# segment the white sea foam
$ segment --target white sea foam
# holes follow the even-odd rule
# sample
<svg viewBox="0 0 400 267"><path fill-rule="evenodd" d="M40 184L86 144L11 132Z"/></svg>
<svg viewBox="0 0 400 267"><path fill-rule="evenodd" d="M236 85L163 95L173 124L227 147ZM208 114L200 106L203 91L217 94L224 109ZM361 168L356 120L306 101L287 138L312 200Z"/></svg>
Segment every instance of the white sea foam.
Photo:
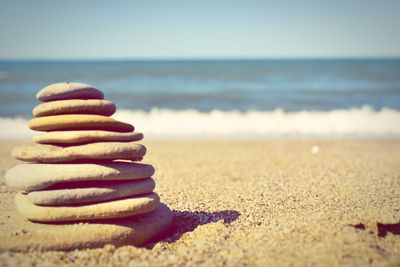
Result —
<svg viewBox="0 0 400 267"><path fill-rule="evenodd" d="M0 139L24 139L29 138L35 134L35 132L29 129L28 126L28 120L25 119L20 117L10 118L8 118L0 117Z"/></svg>
<svg viewBox="0 0 400 267"><path fill-rule="evenodd" d="M195 110L179 110L153 109L149 112L134 110L119 110L114 116L115 118L135 125L136 129L145 133L146 139L183 139L234 138L296 138L309 137L332 138L400 138L400 111L387 108L378 111L366 106L359 109L349 109L326 111L309 111L289 112L279 109L272 111L249 111L245 112L235 111L224 111L216 110L209 112L202 112ZM30 137L34 133L27 128L27 120L20 118L0 118L0 139L18 139Z"/></svg>

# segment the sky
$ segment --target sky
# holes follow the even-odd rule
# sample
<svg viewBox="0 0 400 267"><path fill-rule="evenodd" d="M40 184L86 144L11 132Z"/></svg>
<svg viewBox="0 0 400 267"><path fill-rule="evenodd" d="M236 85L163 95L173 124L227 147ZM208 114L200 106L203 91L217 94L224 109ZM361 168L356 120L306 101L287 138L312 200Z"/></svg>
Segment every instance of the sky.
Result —
<svg viewBox="0 0 400 267"><path fill-rule="evenodd" d="M0 0L0 59L171 59L250 58L377 57L400 57L400 1L376 0L317 1L307 0L286 1L218 0L209 1L173 0L154 1L116 0L71 0L67 1L45 0L27 1L15 0Z"/></svg>

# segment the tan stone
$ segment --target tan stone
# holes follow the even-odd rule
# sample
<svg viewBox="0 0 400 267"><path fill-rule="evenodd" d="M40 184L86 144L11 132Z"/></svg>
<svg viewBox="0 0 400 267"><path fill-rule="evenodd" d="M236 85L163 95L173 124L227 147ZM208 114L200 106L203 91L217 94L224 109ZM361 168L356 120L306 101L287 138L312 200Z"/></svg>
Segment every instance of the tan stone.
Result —
<svg viewBox="0 0 400 267"><path fill-rule="evenodd" d="M156 209L160 202L159 197L156 193L152 193L136 197L132 197L113 201L91 204L75 206L59 206L55 207L34 205L29 199L27 195L19 193L17 193L14 199L15 204L19 213L29 220L39 222L54 222L77 221L95 220L102 219L120 218L147 213Z"/></svg>
<svg viewBox="0 0 400 267"><path fill-rule="evenodd" d="M62 100L47 102L41 104L37 106L33 109L32 113L34 117L39 117L56 115L67 114L94 114L107 116L111 116L115 112L116 108L115 104L110 101L106 100L90 99L88 100L74 99L72 100Z"/></svg>
<svg viewBox="0 0 400 267"><path fill-rule="evenodd" d="M64 82L62 83L58 83L52 84L44 88L37 93L36 98L39 100L44 102L51 101L67 99L103 99L104 97L103 93L99 90L90 85L82 83L72 82Z"/></svg>
<svg viewBox="0 0 400 267"><path fill-rule="evenodd" d="M70 130L105 130L119 132L130 132L134 131L134 127L132 125L122 122L116 120L112 118L107 116L93 115L79 115L76 114L72 115L61 115L41 117L37 118L33 118L29 123L29 128L33 130L42 131Z"/></svg>
<svg viewBox="0 0 400 267"><path fill-rule="evenodd" d="M138 141L143 139L143 134L138 132L133 132L123 133L108 131L93 131L88 130L84 131L58 131L48 132L38 135L37 135L32 138L33 142L44 144L59 144L68 145L75 144L73 145L88 143L105 141L110 142L123 142Z"/></svg>
<svg viewBox="0 0 400 267"><path fill-rule="evenodd" d="M27 194L28 197L31 202L37 205L53 206L77 204L82 204L107 201L127 197L151 193L155 187L155 180L149 178L131 181L117 181L101 182L99 181L83 183L72 183L72 185L67 186L65 185L60 188L56 188L48 190L38 191L34 191Z"/></svg>
<svg viewBox="0 0 400 267"><path fill-rule="evenodd" d="M6 184L14 188L27 192L41 190L48 188L53 185L60 183L69 182L103 181L129 180L138 179L142 179L150 177L154 174L155 170L151 165L139 163L117 162L97 164L92 163L76 164L22 164L15 166L7 171L5 175Z"/></svg>
<svg viewBox="0 0 400 267"><path fill-rule="evenodd" d="M103 220L81 223L74 223L52 224L35 223L25 219L13 209L2 210L3 223L0 226L0 250L19 251L40 250L38 251L53 250L68 250L92 248L100 248L107 244L111 244L116 246L131 245L140 245L158 236L167 230L171 225L173 221L173 214L166 205L161 204L157 209L149 213L125 218Z"/></svg>
<svg viewBox="0 0 400 267"><path fill-rule="evenodd" d="M132 142L100 142L96 143L65 147L50 145L37 144L20 146L13 149L11 155L17 159L30 162L47 163L77 162L81 161L112 160L141 160L146 153L146 149L143 145Z"/></svg>

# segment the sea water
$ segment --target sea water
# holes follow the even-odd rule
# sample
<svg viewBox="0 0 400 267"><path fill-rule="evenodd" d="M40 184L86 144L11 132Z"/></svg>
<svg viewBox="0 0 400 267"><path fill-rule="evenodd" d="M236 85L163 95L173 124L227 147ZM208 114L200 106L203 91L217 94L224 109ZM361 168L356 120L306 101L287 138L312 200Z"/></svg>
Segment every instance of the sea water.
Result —
<svg viewBox="0 0 400 267"><path fill-rule="evenodd" d="M31 109L39 103L34 97L37 91L51 83L66 81L77 81L91 84L103 91L106 98L116 103L118 110L114 117L131 123L149 138L219 138L334 137L400 137L400 59L318 59L316 60L216 60L152 61L18 61L0 62L0 138L24 138L32 135L26 124L31 116Z"/></svg>

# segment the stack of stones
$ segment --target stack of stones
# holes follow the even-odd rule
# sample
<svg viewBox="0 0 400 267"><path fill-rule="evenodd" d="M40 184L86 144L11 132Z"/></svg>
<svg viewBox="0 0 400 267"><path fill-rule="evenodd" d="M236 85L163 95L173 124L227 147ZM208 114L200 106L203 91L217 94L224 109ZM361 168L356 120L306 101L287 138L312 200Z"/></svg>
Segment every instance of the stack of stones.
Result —
<svg viewBox="0 0 400 267"><path fill-rule="evenodd" d="M12 152L12 157L29 163L15 166L6 173L6 183L19 191L14 199L18 212L28 220L41 223L56 223L97 222L107 219L126 218L128 221L147 224L138 227L147 233L136 233L128 243L139 244L159 234L169 226L172 220L172 214L165 205L160 204L159 196L153 192L156 182L151 178L155 171L153 166L137 162L144 157L146 150L144 146L135 142L143 139L143 134L135 131L132 125L111 118L116 109L112 102L105 100L101 91L89 85L81 83L57 83L46 87L37 93L37 100L44 102L33 109L33 117L28 126L33 130L46 132L33 137L34 144L15 148ZM158 218L162 220L149 221L144 218Z"/></svg>

